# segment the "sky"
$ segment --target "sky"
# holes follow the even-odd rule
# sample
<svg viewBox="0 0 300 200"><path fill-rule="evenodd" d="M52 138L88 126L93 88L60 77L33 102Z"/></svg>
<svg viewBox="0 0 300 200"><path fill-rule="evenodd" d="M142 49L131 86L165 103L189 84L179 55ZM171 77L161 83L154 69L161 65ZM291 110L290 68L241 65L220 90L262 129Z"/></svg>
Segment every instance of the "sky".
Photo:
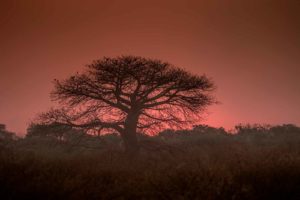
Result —
<svg viewBox="0 0 300 200"><path fill-rule="evenodd" d="M39 113L47 110L56 104L50 101L49 95L53 87L53 79L63 79L81 70L94 60L107 56L133 55L161 59L197 74L205 74L213 79L217 87L215 95L220 104L209 107L201 122L216 127L223 126L229 130L239 123L281 124L289 122L300 126L300 1L295 0L157 0L6 0L0 0L0 123L6 124L8 130L16 132L20 135L24 134L29 123Z"/></svg>

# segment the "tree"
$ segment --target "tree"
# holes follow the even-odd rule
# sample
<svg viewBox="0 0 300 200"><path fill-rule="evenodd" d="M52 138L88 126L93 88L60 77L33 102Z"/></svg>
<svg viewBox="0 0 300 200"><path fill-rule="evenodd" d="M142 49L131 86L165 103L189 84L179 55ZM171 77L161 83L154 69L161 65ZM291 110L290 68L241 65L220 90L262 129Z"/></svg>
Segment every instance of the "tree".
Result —
<svg viewBox="0 0 300 200"><path fill-rule="evenodd" d="M7 127L3 124L0 124L0 142L4 141L8 142L6 141L11 141L17 139L17 137L15 133L7 131L6 128Z"/></svg>
<svg viewBox="0 0 300 200"><path fill-rule="evenodd" d="M111 58L105 57L87 66L85 71L77 74L63 81L54 80L55 88L51 94L52 100L59 102L62 108L54 109L42 114L41 118L44 122L51 123L56 122L99 132L116 132L120 134L123 140L125 149L129 154L134 154L138 151L139 147L137 139L137 133L141 133L152 134L164 128L178 128L191 125L200 118L201 111L214 102L214 98L211 94L215 87L211 80L204 75L194 75L170 64L162 61L132 56L121 56L123 57Z"/></svg>
<svg viewBox="0 0 300 200"><path fill-rule="evenodd" d="M31 123L28 128L27 131L26 137L45 137L52 138L56 140L61 141L65 140L66 138L70 133L75 134L76 130L75 130L71 127L67 125L65 125L55 122L47 124L37 124Z"/></svg>

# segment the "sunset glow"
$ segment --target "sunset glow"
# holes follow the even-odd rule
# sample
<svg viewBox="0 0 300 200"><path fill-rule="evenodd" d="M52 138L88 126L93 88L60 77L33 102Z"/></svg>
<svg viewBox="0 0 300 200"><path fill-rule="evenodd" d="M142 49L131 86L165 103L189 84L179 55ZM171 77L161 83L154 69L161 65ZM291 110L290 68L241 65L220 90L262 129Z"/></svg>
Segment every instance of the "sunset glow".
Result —
<svg viewBox="0 0 300 200"><path fill-rule="evenodd" d="M250 123L275 124L292 123L300 126L300 86L299 82L300 70L300 50L299 1L236 0L222 1L186 0L188 1L160 0L144 1L132 0L128 1L114 0L90 0L85 2L78 0L47 0L43 1L33 0L24 1L14 0L3 0L0 4L0 123L6 124L8 129L23 136L29 123L37 114L50 108L54 103L50 101L49 94L53 88L52 79L63 79L79 71L94 60L107 56L134 55L164 60L198 75L205 74L213 80L217 87L215 95L220 104L209 107L203 121L198 122L216 126L222 126L228 129L239 123Z"/></svg>

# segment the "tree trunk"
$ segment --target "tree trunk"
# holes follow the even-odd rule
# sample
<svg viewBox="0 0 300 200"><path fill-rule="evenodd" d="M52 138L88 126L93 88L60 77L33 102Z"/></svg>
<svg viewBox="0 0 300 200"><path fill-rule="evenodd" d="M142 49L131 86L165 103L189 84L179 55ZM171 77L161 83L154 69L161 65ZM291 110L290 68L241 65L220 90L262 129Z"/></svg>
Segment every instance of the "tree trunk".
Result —
<svg viewBox="0 0 300 200"><path fill-rule="evenodd" d="M137 138L137 126L139 115L140 114L134 113L129 113L125 121L124 127L124 131L121 135L124 143L125 151L130 157L137 155L139 152L139 146Z"/></svg>

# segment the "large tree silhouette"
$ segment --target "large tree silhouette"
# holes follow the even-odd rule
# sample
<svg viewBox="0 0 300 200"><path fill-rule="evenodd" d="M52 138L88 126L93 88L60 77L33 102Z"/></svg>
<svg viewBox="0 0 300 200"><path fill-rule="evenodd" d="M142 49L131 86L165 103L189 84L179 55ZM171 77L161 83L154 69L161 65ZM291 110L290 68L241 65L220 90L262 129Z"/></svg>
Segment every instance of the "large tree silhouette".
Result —
<svg viewBox="0 0 300 200"><path fill-rule="evenodd" d="M145 133L152 134L164 128L178 128L190 125L200 118L201 111L209 105L215 102L211 94L214 89L213 83L204 75L200 76L192 74L170 64L162 61L132 56L121 56L123 57L111 58L105 57L90 64L83 73L78 73L65 80L61 81L55 80L55 88L51 95L53 100L59 102L61 108L52 110L46 113L41 116L44 121L50 123L56 122L76 127L96 130L99 132L107 132L111 131L118 132L122 137L126 151L131 154L136 153L139 148L137 137L137 133Z"/></svg>

